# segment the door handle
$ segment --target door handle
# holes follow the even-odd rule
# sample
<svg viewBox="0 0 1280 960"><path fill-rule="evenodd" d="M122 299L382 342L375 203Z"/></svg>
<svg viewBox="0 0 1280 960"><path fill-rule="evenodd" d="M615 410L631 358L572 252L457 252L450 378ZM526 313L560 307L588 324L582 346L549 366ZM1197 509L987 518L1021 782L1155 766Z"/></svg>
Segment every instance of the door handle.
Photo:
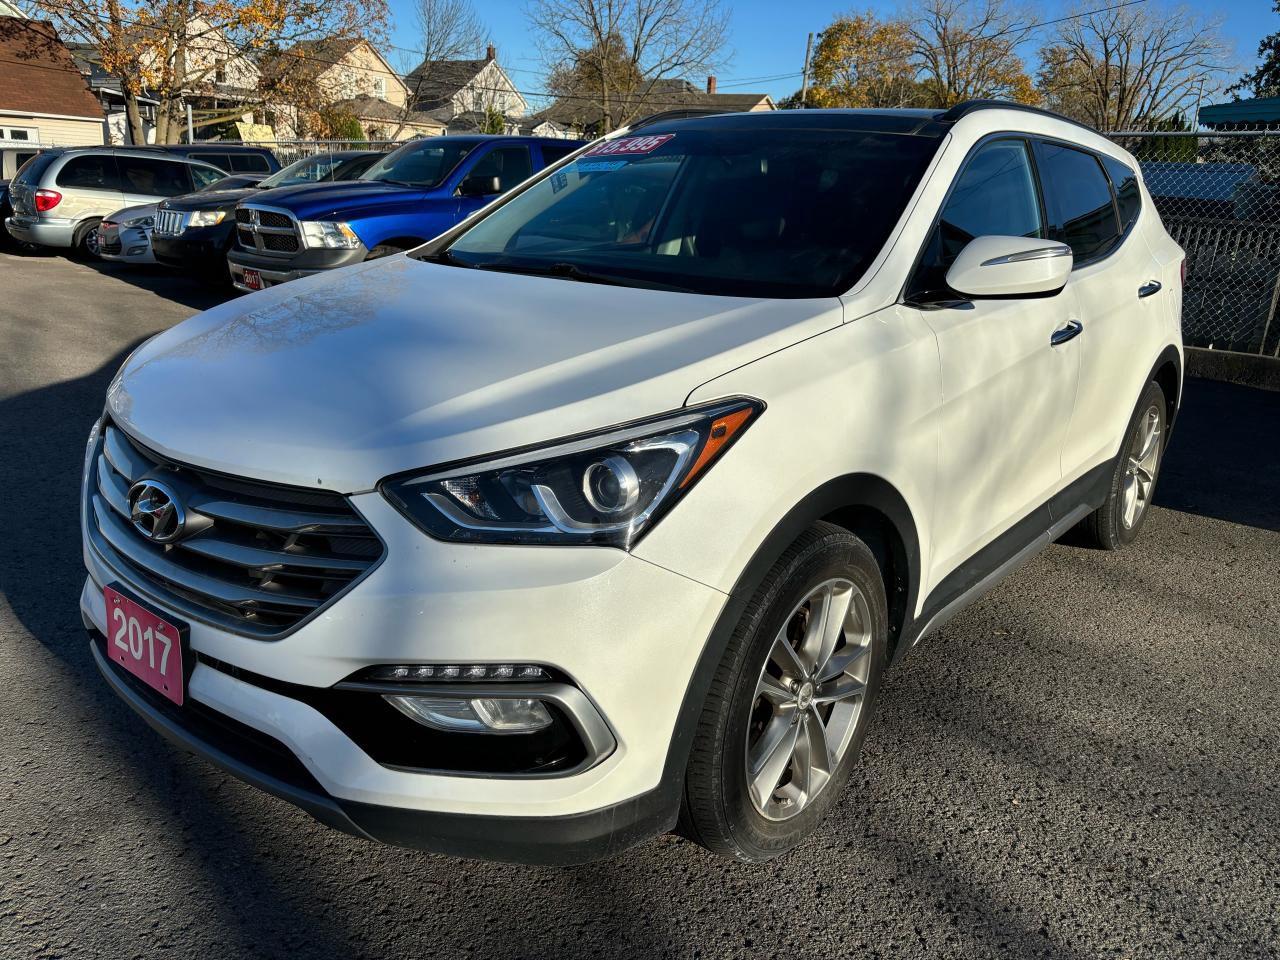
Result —
<svg viewBox="0 0 1280 960"><path fill-rule="evenodd" d="M1138 288L1138 298L1144 298L1159 292L1162 288L1162 284L1158 281L1152 280Z"/></svg>
<svg viewBox="0 0 1280 960"><path fill-rule="evenodd" d="M1056 346L1066 342L1074 338L1084 331L1083 325L1079 320L1071 319L1064 326L1057 329L1051 334L1051 345Z"/></svg>

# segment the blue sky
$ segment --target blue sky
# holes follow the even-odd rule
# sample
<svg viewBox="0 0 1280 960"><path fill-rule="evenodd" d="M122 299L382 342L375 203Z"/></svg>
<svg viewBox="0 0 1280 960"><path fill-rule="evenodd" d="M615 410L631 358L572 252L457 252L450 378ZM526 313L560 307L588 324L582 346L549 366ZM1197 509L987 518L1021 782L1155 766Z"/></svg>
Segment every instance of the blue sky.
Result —
<svg viewBox="0 0 1280 960"><path fill-rule="evenodd" d="M890 13L897 4L872 0L847 4L821 0L728 0L732 15L730 35L731 61L717 72L722 90L772 93L777 99L798 89L807 32L821 30L836 13L869 8ZM529 34L523 0L472 0L477 11L488 27L503 63L520 89L540 89L541 71L537 49ZM1236 48L1236 62L1246 69L1256 63L1255 49L1262 36L1280 29L1280 15L1274 14L1271 0L1210 0L1194 4L1198 10L1220 10L1226 17L1225 32ZM403 47L414 48L412 0L390 0L398 25L392 42ZM1041 0L1034 5L1042 20L1062 15L1068 5L1061 0ZM738 85L739 79L775 76L793 72L796 76L770 81L752 81ZM1105 6L1111 0L1090 0L1090 5ZM1147 0L1168 10L1167 0ZM1033 53L1036 43L1026 53Z"/></svg>

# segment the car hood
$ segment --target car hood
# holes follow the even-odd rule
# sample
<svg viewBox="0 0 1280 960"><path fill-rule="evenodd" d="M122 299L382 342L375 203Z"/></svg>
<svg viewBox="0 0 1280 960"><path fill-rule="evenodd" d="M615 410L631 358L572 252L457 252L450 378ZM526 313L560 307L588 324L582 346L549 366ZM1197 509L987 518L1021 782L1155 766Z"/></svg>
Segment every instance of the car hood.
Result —
<svg viewBox="0 0 1280 960"><path fill-rule="evenodd" d="M448 267L395 256L277 286L207 311L149 340L128 359L110 386L107 405L114 420L142 443L177 461L242 476L351 493L368 490L390 474L580 433L681 407L693 389L713 377L842 322L840 300L760 300L692 295Z"/></svg>
<svg viewBox="0 0 1280 960"><path fill-rule="evenodd" d="M154 216L157 210L157 204L149 203L120 209L107 216L104 220L118 224L141 217Z"/></svg>
<svg viewBox="0 0 1280 960"><path fill-rule="evenodd" d="M233 209L237 202L243 199L260 195L269 192L250 187L230 190L207 190L172 198L162 202L164 208L182 212L204 210Z"/></svg>
<svg viewBox="0 0 1280 960"><path fill-rule="evenodd" d="M249 202L255 205L273 206L289 210L299 219L321 219L335 216L345 210L356 208L364 209L417 202L428 192L423 188L403 186L376 181L352 180L281 187L257 191Z"/></svg>

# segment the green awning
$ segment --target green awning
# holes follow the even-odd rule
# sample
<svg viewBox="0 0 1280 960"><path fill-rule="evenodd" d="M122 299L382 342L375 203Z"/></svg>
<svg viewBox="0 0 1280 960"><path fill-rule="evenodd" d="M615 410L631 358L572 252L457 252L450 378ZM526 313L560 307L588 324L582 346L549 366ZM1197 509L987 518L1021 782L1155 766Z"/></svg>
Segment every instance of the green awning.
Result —
<svg viewBox="0 0 1280 960"><path fill-rule="evenodd" d="M1201 107L1199 115L1200 123L1209 126L1244 124L1280 124L1280 97L1267 97Z"/></svg>

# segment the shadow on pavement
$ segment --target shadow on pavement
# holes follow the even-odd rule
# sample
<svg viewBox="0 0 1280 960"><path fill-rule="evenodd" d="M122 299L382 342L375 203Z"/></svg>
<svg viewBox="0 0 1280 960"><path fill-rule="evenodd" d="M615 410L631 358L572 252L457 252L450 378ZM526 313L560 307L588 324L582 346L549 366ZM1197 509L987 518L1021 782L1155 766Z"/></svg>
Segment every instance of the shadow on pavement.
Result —
<svg viewBox="0 0 1280 960"><path fill-rule="evenodd" d="M1155 502L1157 506L1273 531L1280 531L1280 393L1201 379L1187 379L1184 398L1158 484Z"/></svg>
<svg viewBox="0 0 1280 960"><path fill-rule="evenodd" d="M156 264L132 264L103 260L85 260L82 264L108 277L119 280L174 302L180 303L195 310L205 310L241 295L229 283L202 277L187 271Z"/></svg>

